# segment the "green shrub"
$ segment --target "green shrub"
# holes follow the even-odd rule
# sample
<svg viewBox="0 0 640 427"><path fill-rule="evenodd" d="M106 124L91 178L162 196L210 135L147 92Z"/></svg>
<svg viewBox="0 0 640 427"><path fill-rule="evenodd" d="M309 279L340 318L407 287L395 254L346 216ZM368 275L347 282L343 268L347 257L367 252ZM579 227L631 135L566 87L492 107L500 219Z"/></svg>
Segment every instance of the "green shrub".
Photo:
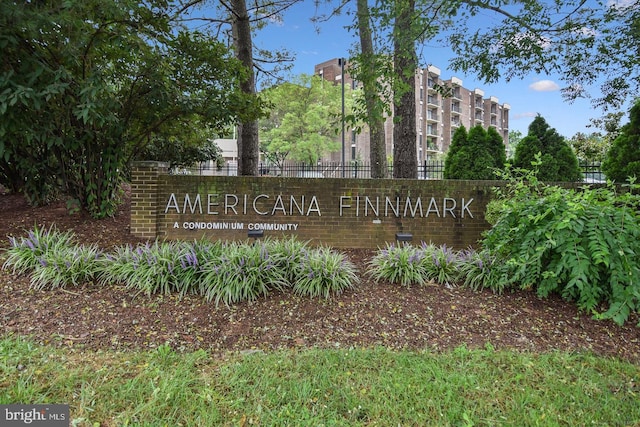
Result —
<svg viewBox="0 0 640 427"><path fill-rule="evenodd" d="M424 270L425 279L429 281L433 281L442 285L451 286L458 282L459 276L459 265L458 252L453 250L445 245L442 245L437 247L433 244L427 245L423 243L422 248L423 253L422 262Z"/></svg>
<svg viewBox="0 0 640 427"><path fill-rule="evenodd" d="M31 273L31 286L36 289L53 288L63 288L71 285L76 286L93 280L99 272L102 264L102 252L94 245L82 245L78 246L72 245L58 247L54 250L45 251L39 258L39 262Z"/></svg>
<svg viewBox="0 0 640 427"><path fill-rule="evenodd" d="M482 180L495 179L495 170L503 168L506 161L505 145L500 135L491 127L488 133L480 124L467 131L464 126L460 126L455 132L446 158L443 175L445 179L463 179Z"/></svg>
<svg viewBox="0 0 640 427"><path fill-rule="evenodd" d="M409 286L413 284L424 285L426 282L426 275L423 259L425 256L425 251L409 244L394 245L396 244L387 244L385 248L379 250L369 262L369 273L376 281L387 280L392 283L397 283L403 286Z"/></svg>
<svg viewBox="0 0 640 427"><path fill-rule="evenodd" d="M262 242L257 242L253 244L244 244L230 243L225 246L225 253L218 259L213 259L202 266L202 272L200 293L209 301L222 302L228 305L242 301L251 301L256 299L260 296L266 296L272 289L282 289L288 286L283 270L277 267L280 260L269 251L268 245Z"/></svg>
<svg viewBox="0 0 640 427"><path fill-rule="evenodd" d="M523 138L517 146L514 157L514 166L522 169L531 170L537 155L542 155L538 160L538 179L547 182L582 182L583 178L577 158L566 141L557 131L549 126L545 119L538 115L529 126L527 136Z"/></svg>
<svg viewBox="0 0 640 427"><path fill-rule="evenodd" d="M631 109L630 114L630 122L621 129L621 133L616 138L606 155L605 159L602 165L602 169L608 179L618 182L626 182L630 178L640 178L640 101L639 99Z"/></svg>
<svg viewBox="0 0 640 427"><path fill-rule="evenodd" d="M101 281L106 282L116 281L123 284L128 288L136 289L148 295L156 293L168 294L176 290L175 281L177 277L174 273L180 254L179 243L175 242L161 243L157 241L153 243L141 244L134 247L129 245L125 247L116 249L115 256L108 257L101 275Z"/></svg>
<svg viewBox="0 0 640 427"><path fill-rule="evenodd" d="M346 289L353 288L359 281L355 265L346 259L344 254L342 254L325 247L321 247L315 249L306 251L299 261L295 269L295 279L293 287L294 292L300 295L311 297L321 297L328 298L333 294L339 294Z"/></svg>
<svg viewBox="0 0 640 427"><path fill-rule="evenodd" d="M470 249L462 252L459 256L458 267L459 278L464 286L476 291L488 288L492 289L496 292L500 293L504 290L502 286L507 282L500 276L499 271L496 267L496 258L490 254L488 250L476 251Z"/></svg>
<svg viewBox="0 0 640 427"><path fill-rule="evenodd" d="M266 239L265 242L269 250L273 255L277 268L281 269L288 283L293 284L296 280L296 266L300 264L302 258L308 249L308 242L303 242L296 239L295 236L285 239Z"/></svg>
<svg viewBox="0 0 640 427"><path fill-rule="evenodd" d="M72 244L74 236L72 232L62 232L53 226L48 229L42 229L36 226L33 230L29 231L27 237L10 237L10 246L6 253L7 258L3 265L3 269L7 269L11 268L14 274L26 274L30 273L40 265L42 257L46 254L58 251L67 247Z"/></svg>
<svg viewBox="0 0 640 427"><path fill-rule="evenodd" d="M621 325L632 311L637 311L640 306L640 267L637 262L640 251L640 217L638 213L640 197L629 190L618 194L617 187L573 190L544 185L531 173L523 179L514 178L507 173L508 186L499 192L499 214L493 228L485 234L482 244L498 260L493 265L498 270L495 274L502 279L490 287L502 289L515 286L525 289L535 289L538 295L544 297L552 293L560 294L564 299L575 301L580 309L596 313L604 302L609 308L598 316L612 319Z"/></svg>

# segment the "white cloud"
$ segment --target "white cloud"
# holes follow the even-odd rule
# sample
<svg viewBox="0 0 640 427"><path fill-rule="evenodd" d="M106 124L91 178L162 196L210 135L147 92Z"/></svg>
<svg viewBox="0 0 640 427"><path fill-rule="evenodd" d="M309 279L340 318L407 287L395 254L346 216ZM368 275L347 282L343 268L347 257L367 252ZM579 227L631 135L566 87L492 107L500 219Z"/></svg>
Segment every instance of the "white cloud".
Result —
<svg viewBox="0 0 640 427"><path fill-rule="evenodd" d="M580 36L589 37L597 37L601 34L600 33L594 29L586 27L583 27L578 30L575 30L574 33Z"/></svg>
<svg viewBox="0 0 640 427"><path fill-rule="evenodd" d="M525 113L520 113L512 115L510 115L510 119L513 120L517 120L527 118L533 118L537 116L537 113L533 112L523 112Z"/></svg>
<svg viewBox="0 0 640 427"><path fill-rule="evenodd" d="M618 10L634 9L639 6L638 5L635 0L610 0L607 2L607 6L611 8L614 8Z"/></svg>
<svg viewBox="0 0 640 427"><path fill-rule="evenodd" d="M560 89L559 85L554 82L550 80L541 80L536 82L529 85L529 88L535 91L544 92L556 91Z"/></svg>

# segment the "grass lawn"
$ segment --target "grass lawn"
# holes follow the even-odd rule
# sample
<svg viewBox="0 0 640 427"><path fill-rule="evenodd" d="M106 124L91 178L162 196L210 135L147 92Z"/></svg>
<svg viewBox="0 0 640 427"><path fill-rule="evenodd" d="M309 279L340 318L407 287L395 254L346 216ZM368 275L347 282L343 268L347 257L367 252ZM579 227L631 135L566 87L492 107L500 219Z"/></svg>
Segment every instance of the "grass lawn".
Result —
<svg viewBox="0 0 640 427"><path fill-rule="evenodd" d="M164 345L152 351L94 353L70 348L64 349L37 345L23 338L5 337L0 341L0 403L64 403L70 405L72 426L121 426L128 425L167 426L259 425L360 426L636 426L640 425L640 367L627 362L585 354L550 353L538 354L497 351L489 346L474 351L463 347L445 353L392 351L384 349L317 349L211 355L204 351L179 353Z"/></svg>

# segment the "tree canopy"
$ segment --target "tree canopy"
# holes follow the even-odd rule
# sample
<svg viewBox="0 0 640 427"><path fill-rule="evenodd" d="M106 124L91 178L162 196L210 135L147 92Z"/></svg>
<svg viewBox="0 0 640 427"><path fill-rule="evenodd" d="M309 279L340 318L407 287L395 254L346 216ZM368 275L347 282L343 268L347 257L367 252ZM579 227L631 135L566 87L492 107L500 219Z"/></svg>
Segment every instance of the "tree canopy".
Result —
<svg viewBox="0 0 640 427"><path fill-rule="evenodd" d="M328 82L317 76L311 76L302 74L295 81L279 84L263 91L263 96L271 105L269 116L261 121L260 128L261 149L266 157L279 166L288 158L314 165L325 153L339 150L340 146L336 140L341 128L341 87ZM345 95L345 99L348 103L352 96Z"/></svg>
<svg viewBox="0 0 640 427"><path fill-rule="evenodd" d="M100 217L112 214L117 204L117 189L128 160L156 136L169 138L181 133L196 119L200 125L216 130L240 120L252 120L261 113L262 104L259 98L238 91L238 81L247 71L230 55L226 46L202 34L172 25L170 6L163 0L134 1L128 0L68 0L62 3L52 2L5 3L0 14L0 42L3 54L0 58L0 183L15 191L22 191L32 203L44 203L62 192L78 200L93 216Z"/></svg>
<svg viewBox="0 0 640 427"><path fill-rule="evenodd" d="M595 104L604 108L619 109L640 90L640 5L637 1L583 0L556 1L528 0L515 2L493 1L459 0L450 2L443 8L450 12L451 27L439 37L454 50L455 56L451 63L452 69L473 73L488 83L523 77L530 73L543 74L557 74L564 83L563 94L569 101L582 97L591 97ZM496 25L485 25L487 14L494 16ZM599 94L593 85L599 85Z"/></svg>
<svg viewBox="0 0 640 427"><path fill-rule="evenodd" d="M410 52L410 48L417 46L418 60L423 66L429 63L429 42L453 48L454 56L449 65L450 69L476 75L487 83L491 83L525 77L531 73L559 75L564 82L563 94L568 101L583 97L592 98L595 105L608 109L619 109L640 90L640 5L637 1L575 0L556 2L544 0L507 1L445 0L384 0L371 7L368 14L357 12L354 29L372 28L373 49L366 45L367 52L373 52L378 59L374 60L367 54L361 58L356 55L356 63L361 63L360 70L367 70L367 64L389 62L399 52ZM413 70L397 65L377 66L378 76L365 76L371 81L381 81L383 85L364 87L371 100L377 95L380 103L391 103L385 88L391 88L396 102L406 96L407 102L401 101L394 117L402 125L412 119L412 112L402 107L414 100L406 93L412 91L403 80L403 74ZM409 145L416 145L410 138L394 138L394 144L400 144L403 152L409 152ZM387 112L384 108L367 106L368 120ZM413 7L410 20L403 21L402 13L407 13L407 4ZM405 167L404 160L394 158L395 166ZM340 1L336 13L346 8L348 3ZM364 17L371 23L367 28L358 21ZM362 46L356 46L356 52L363 53ZM398 44L406 46L398 50Z"/></svg>

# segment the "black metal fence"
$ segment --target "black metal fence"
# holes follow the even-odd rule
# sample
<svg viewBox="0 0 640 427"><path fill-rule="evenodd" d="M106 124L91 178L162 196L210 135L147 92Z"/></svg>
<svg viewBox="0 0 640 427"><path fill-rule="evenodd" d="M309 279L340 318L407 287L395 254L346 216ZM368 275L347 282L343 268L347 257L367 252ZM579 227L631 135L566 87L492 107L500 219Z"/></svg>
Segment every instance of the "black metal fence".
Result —
<svg viewBox="0 0 640 427"><path fill-rule="evenodd" d="M313 165L289 162L280 167L272 164L261 163L259 167L259 173L264 176L274 176L308 178L371 178L371 166L367 163L351 163L343 164L339 162L320 162ZM202 165L198 167L173 171L176 173L229 176L237 176L237 163L228 161L222 168L218 168L213 165ZM434 180L443 179L444 161L438 160L429 160L421 163L418 167L417 173L418 179L427 179ZM591 183L598 183L606 181L599 162L581 162L580 166L584 177L584 182ZM390 164L388 176L393 177L393 169Z"/></svg>

